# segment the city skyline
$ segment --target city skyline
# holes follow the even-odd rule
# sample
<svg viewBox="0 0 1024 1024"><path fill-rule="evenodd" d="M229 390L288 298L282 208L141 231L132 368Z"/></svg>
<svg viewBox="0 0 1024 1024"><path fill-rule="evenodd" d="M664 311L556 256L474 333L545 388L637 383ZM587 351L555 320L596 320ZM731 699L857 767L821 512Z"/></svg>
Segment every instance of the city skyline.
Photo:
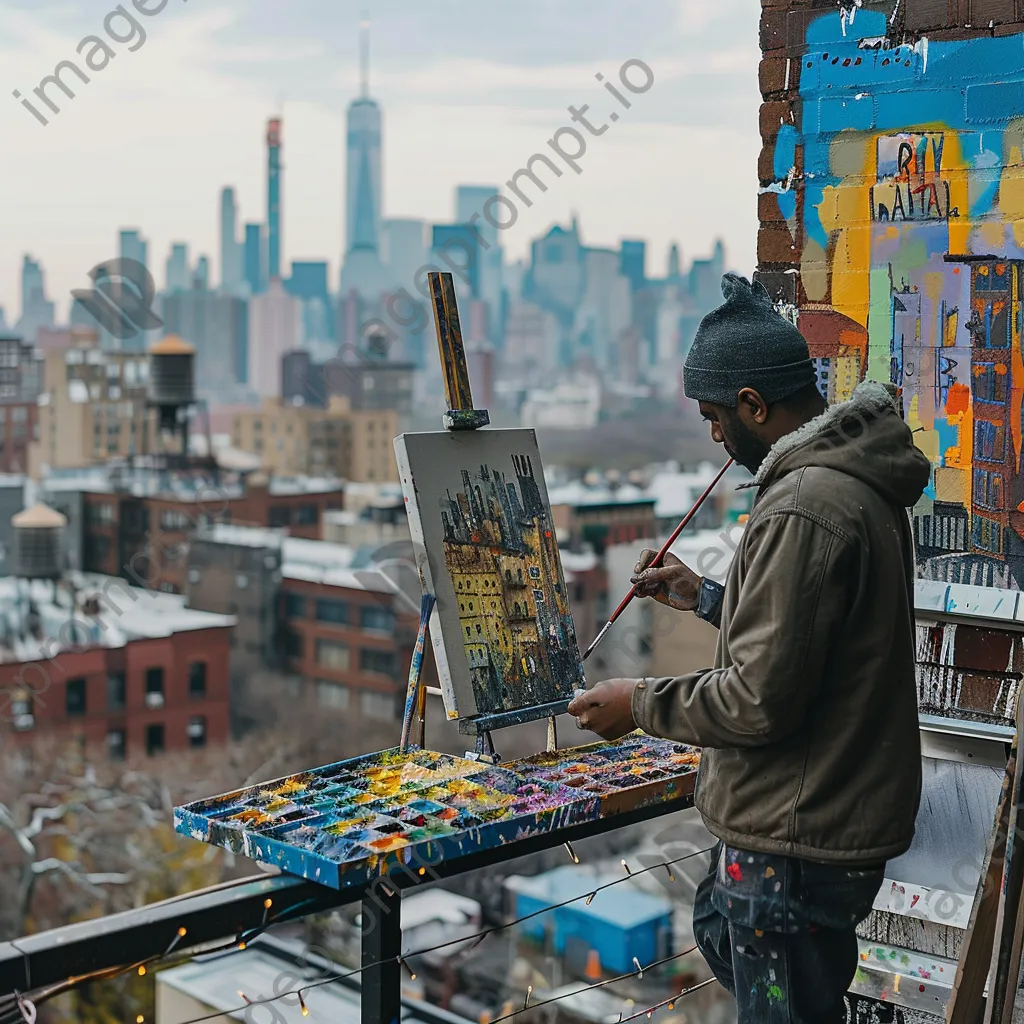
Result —
<svg viewBox="0 0 1024 1024"><path fill-rule="evenodd" d="M60 319L66 319L70 287L82 287L85 270L114 253L119 229L137 227L148 241L151 269L162 286L162 263L176 241L218 260L221 188L234 187L240 224L265 220L265 162L263 132L267 119L279 114L286 123L282 271L302 259L325 259L332 284L338 280L345 225L343 156L346 108L358 94L357 6L342 5L330 18L344 46L329 46L311 37L309 25L296 24L284 32L277 60L240 42L218 60L209 43L233 26L245 37L249 20L272 16L260 3L244 16L230 4L214 13L168 8L163 18L146 25L151 37L143 52L119 62L80 91L45 131L13 99L5 110L5 129L20 156L13 183L0 203L7 228L0 256L0 301L10 323L18 314L18 273L24 252L41 261ZM596 112L605 98L593 75L613 70L633 53L588 57L574 40L561 56L546 51L543 61L523 54L518 38L531 16L528 8L503 49L484 32L471 60L426 46L430 58L409 62L408 24L399 32L389 5L370 11L374 26L374 97L384 116L383 217L450 222L455 187L504 181L567 120L566 107L590 102ZM681 241L684 258L708 250L721 233L738 267L752 265L756 206L728 202L731 173L745 181L742 156L724 146L714 174L685 160L684 135L697 142L732 136L752 150L741 124L724 128L700 124L693 110L669 117L693 68L679 56L652 57L635 47L651 65L659 84L581 161L582 173L557 180L501 239L510 260L525 257L530 240L578 213L588 244L614 246L625 236L648 239L652 274L660 274L671 240ZM40 28L19 3L5 0L20 52L10 54L10 83L24 91L67 52L67 44ZM744 53L756 51L756 30L749 39L717 45L709 59L722 84L721 103L756 115L757 89L753 61L740 73ZM710 42L721 13L702 12L685 24L677 4L658 4L627 35L648 34L650 52L664 49L665 27L689 35L685 49L696 54L698 36ZM95 131L124 101L113 93L134 88L167 123L166 138L151 138L148 114L127 139ZM334 67L324 80L333 92L318 103L285 86L296 53L305 44L312 79L319 78L320 58L330 49ZM218 89L230 122L204 137L207 120L198 93L225 74L235 83ZM686 201L687 184L723 189L725 219ZM456 129L421 158L437 116ZM49 201L24 200L29 179L57 186ZM453 82L472 72L473 95L445 86L446 69ZM240 79L264 65L265 80L239 94ZM93 30L85 15L72 19L67 38ZM644 189L630 188L637 165L646 168ZM69 146L96 159L61 160ZM595 41L590 28L593 53L611 54L610 44ZM608 15L602 8L589 20L606 24ZM677 214L665 216L665 203L679 204ZM191 136L181 118L195 115ZM109 164L123 168L110 182ZM182 137L191 137L191 148L181 149Z"/></svg>

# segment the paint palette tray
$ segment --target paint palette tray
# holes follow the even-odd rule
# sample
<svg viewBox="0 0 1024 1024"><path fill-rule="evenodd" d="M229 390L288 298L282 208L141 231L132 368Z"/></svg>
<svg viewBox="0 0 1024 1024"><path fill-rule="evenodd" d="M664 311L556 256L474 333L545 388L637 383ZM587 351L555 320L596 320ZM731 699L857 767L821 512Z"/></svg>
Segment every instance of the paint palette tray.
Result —
<svg viewBox="0 0 1024 1024"><path fill-rule="evenodd" d="M675 803L691 797L699 754L683 745L636 735L611 743L599 743L492 766L465 758L422 750L387 750L191 803L175 810L175 831L336 888L358 885L399 865L428 865L658 802Z"/></svg>
<svg viewBox="0 0 1024 1024"><path fill-rule="evenodd" d="M684 792L692 793L695 772L699 763L699 751L686 745L635 734L615 743L601 743L540 754L515 762L516 771L538 781L545 781L597 795L601 798L601 815L605 816L675 798Z"/></svg>

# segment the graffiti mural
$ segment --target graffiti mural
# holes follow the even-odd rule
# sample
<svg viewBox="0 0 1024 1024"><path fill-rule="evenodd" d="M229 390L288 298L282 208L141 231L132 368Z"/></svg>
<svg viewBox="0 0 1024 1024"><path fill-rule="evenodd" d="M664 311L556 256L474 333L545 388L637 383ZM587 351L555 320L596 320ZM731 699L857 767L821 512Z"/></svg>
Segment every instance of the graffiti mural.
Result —
<svg viewBox="0 0 1024 1024"><path fill-rule="evenodd" d="M1022 270L1024 258L1024 36L1003 26L947 23L947 3L891 2L859 4L852 18L832 4L808 11L766 5L762 21L763 137L758 276L805 335L817 364L819 385L830 401L841 400L865 376L899 385L906 419L934 468L928 489L914 512L920 575L928 579L1016 588L1024 581L1024 476L1022 472ZM1014 5L993 0L986 9L996 14Z"/></svg>

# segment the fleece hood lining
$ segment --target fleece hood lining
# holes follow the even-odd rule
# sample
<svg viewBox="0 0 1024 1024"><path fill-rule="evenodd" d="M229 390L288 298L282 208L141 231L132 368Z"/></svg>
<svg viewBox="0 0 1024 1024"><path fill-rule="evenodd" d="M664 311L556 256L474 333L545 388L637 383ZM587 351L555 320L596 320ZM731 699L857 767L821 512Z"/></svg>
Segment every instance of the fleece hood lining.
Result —
<svg viewBox="0 0 1024 1024"><path fill-rule="evenodd" d="M773 468L783 456L801 446L838 423L851 413L862 411L874 414L890 409L897 410L895 399L886 386L876 381L866 380L859 384L853 391L849 400L833 405L795 430L778 439L769 451L753 479L742 487L761 486Z"/></svg>

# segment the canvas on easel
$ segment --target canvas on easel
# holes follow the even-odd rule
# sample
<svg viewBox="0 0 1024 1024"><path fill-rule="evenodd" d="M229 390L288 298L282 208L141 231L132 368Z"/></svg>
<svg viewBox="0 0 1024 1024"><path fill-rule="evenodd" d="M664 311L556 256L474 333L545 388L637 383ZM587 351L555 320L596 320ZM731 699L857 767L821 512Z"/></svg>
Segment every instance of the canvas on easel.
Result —
<svg viewBox="0 0 1024 1024"><path fill-rule="evenodd" d="M429 625L448 718L464 719L546 705L570 698L584 683L583 668L570 610L535 432L528 429L486 429L403 434L394 441L419 571L425 588L437 598Z"/></svg>

